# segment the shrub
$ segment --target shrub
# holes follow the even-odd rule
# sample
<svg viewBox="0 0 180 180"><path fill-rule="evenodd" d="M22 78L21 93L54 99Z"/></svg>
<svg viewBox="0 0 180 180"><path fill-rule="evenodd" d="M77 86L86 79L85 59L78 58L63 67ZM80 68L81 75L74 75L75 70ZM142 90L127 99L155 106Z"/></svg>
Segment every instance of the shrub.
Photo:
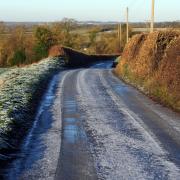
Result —
<svg viewBox="0 0 180 180"><path fill-rule="evenodd" d="M18 65L18 66L25 63L26 59L26 56L25 49L18 49L20 50L16 50L13 57L10 61L10 65L15 66L13 65Z"/></svg>
<svg viewBox="0 0 180 180"><path fill-rule="evenodd" d="M115 70L116 74L124 79L136 84L138 88L142 87L146 93L148 93L160 101L180 111L180 49L180 33L177 31L163 31L161 32L156 32L148 34L142 34L134 36L126 46L124 51L120 62Z"/></svg>
<svg viewBox="0 0 180 180"><path fill-rule="evenodd" d="M54 37L53 34L48 27L42 26L38 26L35 32L36 43L37 42L34 48L35 52L35 58L39 60L43 58L48 56L48 52L51 46L53 46L56 42L56 40L52 37Z"/></svg>

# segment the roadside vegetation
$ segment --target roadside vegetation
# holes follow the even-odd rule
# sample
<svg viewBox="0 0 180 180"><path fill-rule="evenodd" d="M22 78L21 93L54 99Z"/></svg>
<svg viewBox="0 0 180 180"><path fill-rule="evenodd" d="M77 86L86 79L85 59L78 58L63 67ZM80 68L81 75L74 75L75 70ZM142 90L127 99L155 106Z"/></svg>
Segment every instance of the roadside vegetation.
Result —
<svg viewBox="0 0 180 180"><path fill-rule="evenodd" d="M47 24L27 26L23 25L9 26L1 21L0 26L0 67L20 66L37 62L42 59L47 57L52 46L59 45L69 47L88 54L116 54L120 52L123 48L125 44L126 39L125 35L126 29L126 25L122 25L122 40L121 47L119 47L117 35L117 25L97 25L93 24L89 25L83 24L78 24L75 20L71 19L65 19L60 22L51 23ZM131 28L130 33L131 35Z"/></svg>
<svg viewBox="0 0 180 180"><path fill-rule="evenodd" d="M90 54L117 54L123 50L125 46L126 42L126 25L122 23L122 39L121 46L119 45L117 29L117 24L105 24L93 22L86 23L78 22L73 19L68 19L66 18L61 21L52 23L6 23L0 22L0 67L19 66L36 62L48 56L48 51L51 46L56 45L60 45L72 48L85 53ZM157 28L172 27L170 28L180 28L180 22L166 22L164 23L156 23L155 26ZM149 28L146 23L130 23L130 37L139 32L133 32L133 28Z"/></svg>
<svg viewBox="0 0 180 180"><path fill-rule="evenodd" d="M53 59L49 58L34 64L19 68L19 67L10 68L0 74L0 143L0 155L1 153L0 159L7 158L11 158L7 156L9 152L10 153L17 149L22 138L31 126L35 115L39 100L42 96L43 92L52 76L56 72L60 70L61 65L59 59Z"/></svg>
<svg viewBox="0 0 180 180"><path fill-rule="evenodd" d="M29 32L27 28L24 26L17 26L9 27L7 26L3 23L0 24L0 67L19 66L29 64L34 63L32 62L37 62L42 59L47 57L49 48L54 45L61 42L66 45L70 45L72 40L71 41L72 37L68 35L70 26L73 26L73 22L69 21L68 22L68 26L65 21L61 24L45 25L37 25L33 27L31 27L31 31Z"/></svg>
<svg viewBox="0 0 180 180"><path fill-rule="evenodd" d="M126 81L131 83L149 95L153 98L161 102L166 105L171 107L180 112L180 31L163 31L161 32L156 32L148 34L143 34L135 35L126 46L123 53L120 61L115 70L115 73L121 78Z"/></svg>

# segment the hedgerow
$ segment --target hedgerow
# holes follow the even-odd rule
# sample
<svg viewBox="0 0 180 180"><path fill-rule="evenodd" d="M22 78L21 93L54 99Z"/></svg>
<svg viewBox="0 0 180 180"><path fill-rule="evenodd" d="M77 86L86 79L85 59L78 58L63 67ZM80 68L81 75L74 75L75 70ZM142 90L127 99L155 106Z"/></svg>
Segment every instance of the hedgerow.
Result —
<svg viewBox="0 0 180 180"><path fill-rule="evenodd" d="M28 130L32 124L37 107L42 94L53 74L59 70L61 66L61 63L58 58L54 59L49 58L34 64L20 68L19 67L15 67L5 71L6 70L2 69L2 73L0 75L0 154L8 153L7 152L18 148L20 142L21 142L22 138Z"/></svg>

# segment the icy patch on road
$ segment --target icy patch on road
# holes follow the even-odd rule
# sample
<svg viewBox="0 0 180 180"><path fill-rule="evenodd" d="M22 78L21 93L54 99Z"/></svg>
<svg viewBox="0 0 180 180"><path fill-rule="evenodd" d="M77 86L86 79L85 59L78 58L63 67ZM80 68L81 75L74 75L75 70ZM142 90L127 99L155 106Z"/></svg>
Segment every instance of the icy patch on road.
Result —
<svg viewBox="0 0 180 180"><path fill-rule="evenodd" d="M85 123L87 132L90 136L92 154L94 155L95 163L98 175L100 179L114 180L125 179L177 179L180 175L180 171L172 162L168 161L167 153L165 152L153 138L138 122L135 118L139 118L128 109L109 88L102 76L101 77L102 71L98 70L84 70L79 73L77 85L79 104L80 102L80 107L84 115L84 123Z"/></svg>

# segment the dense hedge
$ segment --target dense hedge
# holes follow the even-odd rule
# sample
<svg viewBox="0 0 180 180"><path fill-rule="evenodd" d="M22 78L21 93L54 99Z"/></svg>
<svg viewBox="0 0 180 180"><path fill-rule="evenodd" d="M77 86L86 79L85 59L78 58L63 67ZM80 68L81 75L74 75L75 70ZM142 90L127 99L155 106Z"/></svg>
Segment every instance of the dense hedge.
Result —
<svg viewBox="0 0 180 180"><path fill-rule="evenodd" d="M146 34L135 35L126 46L121 59L118 65L115 70L115 73L126 81L132 83L136 86L155 99L166 105L171 107L180 112L180 31L163 31L161 32L157 32Z"/></svg>
<svg viewBox="0 0 180 180"><path fill-rule="evenodd" d="M20 68L15 68L7 69L0 74L0 135L0 155L1 153L0 159L6 158L2 155L9 155L19 148L19 146L23 137L31 126L34 118L39 101L42 96L43 92L46 88L50 79L53 75L55 73L60 70L61 66L59 59L45 59L38 63L27 66Z"/></svg>

